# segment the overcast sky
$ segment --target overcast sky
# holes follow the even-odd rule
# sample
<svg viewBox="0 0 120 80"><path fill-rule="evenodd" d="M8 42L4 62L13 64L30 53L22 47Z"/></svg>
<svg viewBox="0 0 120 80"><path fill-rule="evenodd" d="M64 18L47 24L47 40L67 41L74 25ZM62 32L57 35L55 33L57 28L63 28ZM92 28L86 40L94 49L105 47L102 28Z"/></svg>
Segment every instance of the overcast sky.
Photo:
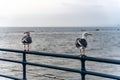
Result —
<svg viewBox="0 0 120 80"><path fill-rule="evenodd" d="M115 26L120 24L120 0L0 0L0 26L45 26L49 27L49 26L53 27L54 26Z"/></svg>

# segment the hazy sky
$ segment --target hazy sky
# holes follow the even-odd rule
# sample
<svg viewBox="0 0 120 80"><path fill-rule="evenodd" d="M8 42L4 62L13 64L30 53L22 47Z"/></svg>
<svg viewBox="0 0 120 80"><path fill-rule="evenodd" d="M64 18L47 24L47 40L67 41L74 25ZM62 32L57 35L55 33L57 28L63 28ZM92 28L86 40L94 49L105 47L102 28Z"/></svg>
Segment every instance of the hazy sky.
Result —
<svg viewBox="0 0 120 80"><path fill-rule="evenodd" d="M0 0L0 26L115 26L120 24L120 0Z"/></svg>

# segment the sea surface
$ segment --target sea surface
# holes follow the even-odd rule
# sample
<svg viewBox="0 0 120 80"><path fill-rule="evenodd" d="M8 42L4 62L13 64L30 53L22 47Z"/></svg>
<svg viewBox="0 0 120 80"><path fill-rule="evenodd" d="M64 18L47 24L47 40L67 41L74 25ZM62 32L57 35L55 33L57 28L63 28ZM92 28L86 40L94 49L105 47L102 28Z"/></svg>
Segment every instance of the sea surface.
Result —
<svg viewBox="0 0 120 80"><path fill-rule="evenodd" d="M59 27L61 28L55 27L19 27L21 28L15 27L7 27L5 28L0 28L0 48L5 48L12 49L23 50L23 44L21 43L21 39L24 35L24 32L27 31L31 31L31 35L33 42L30 46L30 51L48 52L53 53L61 53L68 54L79 55L79 48L78 50L75 46L75 42L76 38L81 37L81 34L86 31L92 33L93 35L88 37L87 39L88 43L88 47L86 49L86 55L89 56L102 58L115 59L120 60L120 29L117 27L70 27ZM31 66L27 66L27 76L28 80L80 80L81 78L80 74L63 71L38 67ZM39 56L27 55L27 61L38 63L47 64L65 67L80 69L81 68L80 61L78 61L70 59L65 59L50 57ZM120 76L120 65L116 65L101 63L87 61L86 64L86 69L90 71L94 71L99 72L111 74ZM22 65L18 64L0 61L0 74L5 74L18 77L22 77ZM18 53L4 52L0 52L0 58L5 58L9 59L22 60L22 54ZM113 80L111 79L104 78L92 76L90 75L86 75L86 80ZM10 79L2 78L1 76L0 80L8 80Z"/></svg>

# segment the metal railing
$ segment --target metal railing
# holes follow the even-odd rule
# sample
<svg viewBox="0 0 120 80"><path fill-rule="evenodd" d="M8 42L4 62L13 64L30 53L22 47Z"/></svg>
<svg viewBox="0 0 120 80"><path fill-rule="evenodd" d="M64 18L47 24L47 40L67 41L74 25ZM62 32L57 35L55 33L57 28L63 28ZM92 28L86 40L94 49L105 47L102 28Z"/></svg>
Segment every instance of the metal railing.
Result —
<svg viewBox="0 0 120 80"><path fill-rule="evenodd" d="M41 67L54 69L66 71L71 72L77 73L81 74L81 80L85 80L85 76L88 75L92 75L101 77L113 79L120 80L120 76L113 75L102 73L92 71L88 71L85 67L85 61L89 61L100 62L105 63L116 64L120 65L120 60L109 59L99 58L85 56L81 56L66 54L62 54L48 53L42 52L28 51L30 52L20 50L6 49L1 49L0 47L0 51L13 52L17 53L21 53L23 54L22 61L17 60L13 60L2 58L0 58L1 61L5 61L10 62L22 64L23 73L23 77L21 79L19 78L14 77L6 75L0 74L1 77L3 77L15 80L27 80L26 73L26 65L29 65ZM28 54L36 55L49 56L62 58L66 58L80 60L81 62L81 69L76 69L63 67L53 66L55 65L40 64L29 62L26 60L26 55Z"/></svg>

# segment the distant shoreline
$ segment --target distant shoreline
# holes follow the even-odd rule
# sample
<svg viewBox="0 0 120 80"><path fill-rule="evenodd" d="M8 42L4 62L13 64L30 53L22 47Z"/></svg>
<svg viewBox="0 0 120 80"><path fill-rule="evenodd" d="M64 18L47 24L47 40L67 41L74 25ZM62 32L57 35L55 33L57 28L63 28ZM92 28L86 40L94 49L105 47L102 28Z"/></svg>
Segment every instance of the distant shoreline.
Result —
<svg viewBox="0 0 120 80"><path fill-rule="evenodd" d="M47 32L45 31L52 32L50 31L56 32L54 31L59 32L63 31L64 33L64 31L71 32L87 31L120 31L120 27L0 27L0 32L13 31L36 31Z"/></svg>

